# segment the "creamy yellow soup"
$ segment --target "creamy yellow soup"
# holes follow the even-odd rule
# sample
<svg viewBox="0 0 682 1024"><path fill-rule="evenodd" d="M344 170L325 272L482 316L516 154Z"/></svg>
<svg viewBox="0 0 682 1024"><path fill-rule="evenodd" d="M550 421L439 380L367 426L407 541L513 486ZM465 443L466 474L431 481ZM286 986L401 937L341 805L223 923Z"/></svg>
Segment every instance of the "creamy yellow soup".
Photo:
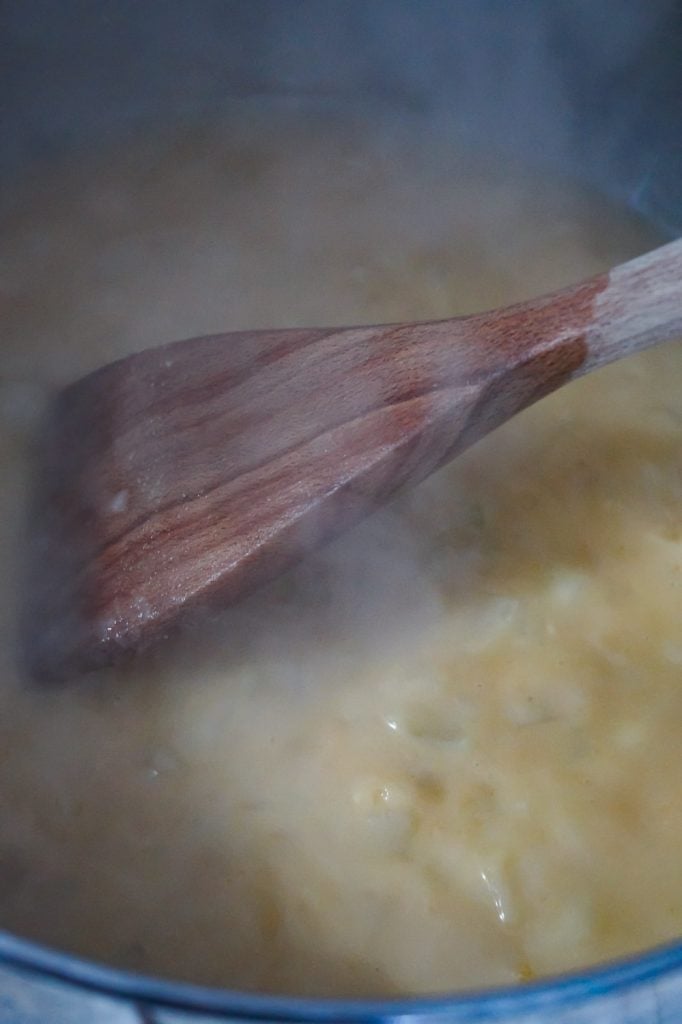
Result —
<svg viewBox="0 0 682 1024"><path fill-rule="evenodd" d="M46 398L57 386L116 356L170 339L234 328L366 322L462 314L536 294L591 274L655 245L655 237L630 215L559 180L529 175L498 157L469 161L428 125L387 125L381 133L343 119L307 123L290 110L268 115L255 106L221 126L128 149L5 192L0 228L2 297L0 621L0 926L65 949L145 972L266 992L349 995L419 993L525 980L641 949L682 933L682 345L662 347L586 378L532 408L415 490L248 601L206 622L133 668L42 690L18 671L16 629L26 537L24 496L34 463L33 432Z"/></svg>

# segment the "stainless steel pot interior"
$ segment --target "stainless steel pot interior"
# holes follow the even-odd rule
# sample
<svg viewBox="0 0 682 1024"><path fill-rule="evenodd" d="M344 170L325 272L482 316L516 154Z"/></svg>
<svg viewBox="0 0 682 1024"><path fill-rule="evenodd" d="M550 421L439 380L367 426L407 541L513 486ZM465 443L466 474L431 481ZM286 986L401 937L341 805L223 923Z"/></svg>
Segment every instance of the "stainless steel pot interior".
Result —
<svg viewBox="0 0 682 1024"><path fill-rule="evenodd" d="M671 236L682 232L682 6L674 0L367 0L203 0L195 5L173 0L147 5L134 0L28 0L6 0L1 4L0 79L0 177L17 178L52 160L109 146L121 146L141 131L215 117L227 103L258 96L275 103L323 113L348 108L368 120L438 114L441 124L464 144L510 151L528 162L551 164L633 206ZM513 991L397 1003L347 1003L261 998L144 979L91 964L0 934L0 1023L44 1020L183 1021L211 1019L382 1020L411 1016L460 1020L672 1020L682 1001L682 945L610 967Z"/></svg>
<svg viewBox="0 0 682 1024"><path fill-rule="evenodd" d="M529 160L559 163L565 173L583 178L636 207L673 234L682 228L682 135L680 131L682 10L676 0L513 0L290 0L206 0L195 6L172 0L152 5L129 0L69 0L65 2L5 0L2 6L2 136L0 174L22 174L28 165L68 152L125 143L126 137L149 126L214 117L226 101L254 96L326 110L341 106L375 118L389 110L408 117L420 112L443 111L448 130L465 142L508 149Z"/></svg>

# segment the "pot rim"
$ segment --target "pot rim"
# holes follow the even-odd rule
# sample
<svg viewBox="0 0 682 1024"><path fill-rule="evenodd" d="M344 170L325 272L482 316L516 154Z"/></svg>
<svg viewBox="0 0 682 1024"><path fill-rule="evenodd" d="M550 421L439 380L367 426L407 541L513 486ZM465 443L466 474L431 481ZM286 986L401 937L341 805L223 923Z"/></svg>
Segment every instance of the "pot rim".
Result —
<svg viewBox="0 0 682 1024"><path fill-rule="evenodd" d="M231 1019L248 1020L325 1022L374 1022L403 1017L447 1015L450 1022L499 1020L504 1014L535 1011L570 1005L580 999L622 995L648 982L662 981L677 970L682 971L682 939L659 946L648 952L614 960L602 965L518 985L424 996L372 999L297 997L258 994L178 982L112 967L21 938L0 929L0 964L97 994L167 1009L229 1015Z"/></svg>

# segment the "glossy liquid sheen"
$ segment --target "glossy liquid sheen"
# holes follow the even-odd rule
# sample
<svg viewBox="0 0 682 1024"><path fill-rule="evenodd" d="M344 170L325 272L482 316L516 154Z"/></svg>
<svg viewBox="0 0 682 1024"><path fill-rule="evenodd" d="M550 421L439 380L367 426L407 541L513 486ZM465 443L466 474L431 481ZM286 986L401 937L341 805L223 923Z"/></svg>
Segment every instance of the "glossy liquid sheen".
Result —
<svg viewBox="0 0 682 1024"><path fill-rule="evenodd" d="M0 277L5 305L0 396L2 643L0 658L0 926L59 947L145 972L244 989L310 994L419 993L519 981L633 952L682 933L682 400L682 345L662 347L579 381L514 420L422 486L245 603L199 626L169 649L125 673L108 673L44 691L16 670L15 627L33 428L46 396L58 385L123 353L171 339L226 329L434 318L496 306L577 280L653 246L654 236L628 215L569 186L525 175L497 158L471 164L424 126L388 126L381 135L353 123L305 123L286 110L273 119L256 109L218 129L137 148L4 196Z"/></svg>

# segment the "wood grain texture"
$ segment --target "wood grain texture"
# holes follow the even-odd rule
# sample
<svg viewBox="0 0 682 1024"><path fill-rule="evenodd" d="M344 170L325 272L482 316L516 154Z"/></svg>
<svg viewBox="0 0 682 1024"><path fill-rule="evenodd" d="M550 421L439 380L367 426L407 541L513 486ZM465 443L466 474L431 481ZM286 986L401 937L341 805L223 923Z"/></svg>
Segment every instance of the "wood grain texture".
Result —
<svg viewBox="0 0 682 1024"><path fill-rule="evenodd" d="M230 602L275 576L314 547L367 515L405 486L412 485L522 409L583 372L638 348L682 334L682 242L676 242L614 271L549 296L490 313L436 322L330 329L257 331L192 339L149 350L104 367L60 393L45 425L36 502L33 556L24 644L32 673L42 678L59 678L105 665L159 642L191 610Z"/></svg>

